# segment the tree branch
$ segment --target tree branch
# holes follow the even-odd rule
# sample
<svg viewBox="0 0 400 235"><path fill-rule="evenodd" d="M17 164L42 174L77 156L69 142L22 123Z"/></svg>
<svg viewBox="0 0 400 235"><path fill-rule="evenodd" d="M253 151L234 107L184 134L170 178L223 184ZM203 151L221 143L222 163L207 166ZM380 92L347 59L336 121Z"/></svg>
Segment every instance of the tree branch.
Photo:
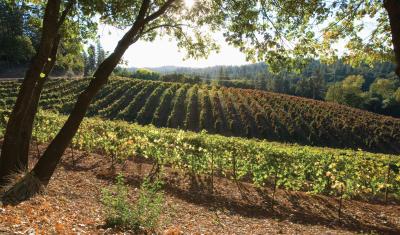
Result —
<svg viewBox="0 0 400 235"><path fill-rule="evenodd" d="M67 4L60 17L60 18L57 23L57 31L58 31L64 22L68 14L72 8L73 6L76 2L76 0L69 0Z"/></svg>
<svg viewBox="0 0 400 235"><path fill-rule="evenodd" d="M168 0L165 4L161 6L158 10L149 16L145 19L146 23L147 23L154 20L166 12L166 10L177 0Z"/></svg>
<svg viewBox="0 0 400 235"><path fill-rule="evenodd" d="M149 28L147 29L145 30L147 31L142 31L140 36L142 36L148 33L153 30L160 28L179 28L183 26L190 26L186 24L160 24L162 25L157 25Z"/></svg>
<svg viewBox="0 0 400 235"><path fill-rule="evenodd" d="M262 12L265 17L270 23L274 29L276 34L278 35L281 40L282 44L286 44L286 45L289 49L293 49L294 47L290 42L281 32L276 26L272 19L268 16L268 13L265 6L265 2L261 3Z"/></svg>
<svg viewBox="0 0 400 235"><path fill-rule="evenodd" d="M131 29L134 35L129 35L131 36L131 40L130 44L132 44L139 40L139 38L150 31L150 29L144 32L144 26L153 20L157 19L160 16L165 13L166 10L170 7L172 3L176 1L177 0L169 0L163 5L155 12L149 16L145 17L146 13L149 8L150 4L150 0L144 0L143 2L137 18L134 25ZM159 27L152 27L151 31L157 28L158 28Z"/></svg>
<svg viewBox="0 0 400 235"><path fill-rule="evenodd" d="M141 31L146 23L145 18L150 5L151 0L143 0L141 7L133 25L127 34L124 35L124 37L130 37L131 39L130 45L131 44L135 42L135 38L133 38L137 35L138 31Z"/></svg>
<svg viewBox="0 0 400 235"><path fill-rule="evenodd" d="M135 22L142 21L144 20L147 10L148 11L150 4L150 0L143 0L140 10Z"/></svg>
<svg viewBox="0 0 400 235"><path fill-rule="evenodd" d="M334 22L330 23L325 29L322 30L326 31L331 29L338 25L340 25L338 24L344 20L347 20L352 18L356 15L358 10L361 6L363 2L361 0L358 5L353 9L352 8L351 13L347 14L345 14L335 22L333 23ZM340 34L345 28L345 26L342 26L340 29ZM321 38L324 34L322 33L317 39L317 40Z"/></svg>

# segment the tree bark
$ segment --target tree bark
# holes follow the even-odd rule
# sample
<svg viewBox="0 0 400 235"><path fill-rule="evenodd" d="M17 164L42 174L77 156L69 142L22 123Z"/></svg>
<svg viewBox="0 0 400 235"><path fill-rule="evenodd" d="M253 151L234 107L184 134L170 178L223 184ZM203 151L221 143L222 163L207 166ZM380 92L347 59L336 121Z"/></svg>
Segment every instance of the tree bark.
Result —
<svg viewBox="0 0 400 235"><path fill-rule="evenodd" d="M21 139L23 126L29 107L36 84L48 60L49 55L51 51L54 37L57 33L57 22L59 15L61 0L49 0L47 3L43 20L43 30L39 48L37 53L33 58L27 71L15 104L10 116L7 126L2 147L0 161L0 186L7 184L7 177L14 172L27 170L27 163L25 158L21 159L19 158L21 151Z"/></svg>
<svg viewBox="0 0 400 235"><path fill-rule="evenodd" d="M57 166L60 160L62 155L71 142L73 137L76 133L81 123L92 100L102 86L106 84L110 75L119 62L125 52L133 42L132 41L143 25L139 25L130 29L119 42L114 52L101 63L99 67L93 75L93 79L85 90L80 94L76 103L69 117L64 125L50 144L31 172L45 185L47 185Z"/></svg>
<svg viewBox="0 0 400 235"><path fill-rule="evenodd" d="M39 103L40 97L45 83L48 79L49 75L54 67L56 60L57 53L60 41L61 41L61 36L58 34L54 40L49 63L47 63L44 69L46 76L38 81L33 92L32 98L30 103L28 112L22 125L20 145L20 156L15 156L18 158L26 165L28 165L28 157L30 144L32 136L33 126L34 121Z"/></svg>
<svg viewBox="0 0 400 235"><path fill-rule="evenodd" d="M143 0L142 4L137 17L133 25L130 29L119 42L113 53L102 62L94 74L93 78L88 87L80 94L74 107L66 122L53 140L47 148L35 166L30 173L7 191L0 200L6 203L11 202L15 204L28 199L37 193L48 184L65 150L70 144L80 125L93 98L105 83L106 84L110 75L119 62L125 52L132 44L138 40L142 33L146 24L162 15L175 0L169 0L157 11L146 17L150 4L150 0ZM41 182L38 187L37 182Z"/></svg>
<svg viewBox="0 0 400 235"><path fill-rule="evenodd" d="M384 7L388 13L391 30L393 46L395 57L395 58L397 65L396 69L396 73L400 78L400 1L398 0L384 0Z"/></svg>
<svg viewBox="0 0 400 235"><path fill-rule="evenodd" d="M80 94L76 103L69 117L64 125L50 144L31 172L41 181L44 186L46 186L50 180L65 150L70 144L80 125L92 100L102 86L106 84L110 75L119 62L126 50L139 39L141 33L147 23L162 15L175 0L170 0L156 12L146 18L146 15L150 5L150 0L143 0L139 13L133 25L118 43L113 53L103 61L93 75L93 79L85 90Z"/></svg>
<svg viewBox="0 0 400 235"><path fill-rule="evenodd" d="M22 87L26 86L29 87L22 93L22 88L17 100L17 104L14 106L15 116L11 115L7 128L1 154L0 163L0 186L7 184L7 177L14 172L27 170L29 148L32 135L33 122L35 117L42 90L45 83L56 61L57 51L62 36L58 33L66 18L77 0L69 0L59 18L59 13L61 1L56 1L49 1L46 7L43 23L43 31L40 46L37 54L32 60L30 69L27 72ZM29 97L29 93L31 98L23 101L23 97ZM18 108L18 99L21 99L21 104ZM40 78L41 73L45 74L45 78Z"/></svg>

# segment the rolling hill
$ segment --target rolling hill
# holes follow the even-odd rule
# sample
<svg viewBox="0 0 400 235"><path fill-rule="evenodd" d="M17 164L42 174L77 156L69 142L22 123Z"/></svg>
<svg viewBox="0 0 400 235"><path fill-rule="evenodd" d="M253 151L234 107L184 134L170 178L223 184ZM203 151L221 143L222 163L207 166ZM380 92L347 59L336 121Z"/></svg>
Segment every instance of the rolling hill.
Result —
<svg viewBox="0 0 400 235"><path fill-rule="evenodd" d="M152 124L158 127L169 127L195 131L206 130L210 133L216 133L228 136L235 136L273 140L283 142L290 142L311 145L358 149L388 153L400 153L400 119L383 116L335 104L280 94L251 90L176 83L170 83L121 78L112 78L109 82L98 94L88 111L88 116L98 116L109 119L118 119L141 124ZM40 106L45 109L57 110L62 113L70 112L78 95L90 81L89 79L54 79L47 83L41 99ZM10 108L15 101L20 81L2 81L0 85L0 108Z"/></svg>

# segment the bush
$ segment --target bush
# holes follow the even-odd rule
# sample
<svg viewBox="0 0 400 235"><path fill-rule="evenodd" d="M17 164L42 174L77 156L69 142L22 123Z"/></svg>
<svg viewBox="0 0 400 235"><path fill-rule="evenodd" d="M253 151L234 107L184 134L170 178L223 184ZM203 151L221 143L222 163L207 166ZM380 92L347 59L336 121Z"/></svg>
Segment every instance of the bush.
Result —
<svg viewBox="0 0 400 235"><path fill-rule="evenodd" d="M121 174L116 177L116 185L103 191L101 200L105 207L106 215L106 227L117 227L123 229L138 231L154 231L157 226L159 218L161 213L164 200L163 193L160 191L162 184L159 180L152 183L148 180L145 180L142 184L139 193L139 198L135 203L131 203L129 199L129 191L128 187L125 183L124 177Z"/></svg>

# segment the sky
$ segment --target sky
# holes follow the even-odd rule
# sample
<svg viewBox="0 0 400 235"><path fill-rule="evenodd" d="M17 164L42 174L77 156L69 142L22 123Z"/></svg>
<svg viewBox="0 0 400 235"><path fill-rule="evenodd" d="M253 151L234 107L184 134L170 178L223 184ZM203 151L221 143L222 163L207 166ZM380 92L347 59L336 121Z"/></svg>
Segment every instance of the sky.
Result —
<svg viewBox="0 0 400 235"><path fill-rule="evenodd" d="M184 60L185 56L185 52L179 50L174 39L170 39L166 37L162 38L158 38L152 42L139 41L135 43L128 49L124 55L123 60L127 62L128 67L146 68L166 66L193 67L206 67L218 65L239 65L250 64L246 60L246 56L238 49L226 43L221 33L212 35L220 47L220 52L212 52L208 58L195 60L193 59ZM98 32L99 39L105 51L113 51L117 44L124 34L125 31L106 25L100 25ZM339 51L339 55L343 54L345 42L343 39L341 42L333 46ZM365 36L369 34L370 30L368 28L361 33L361 35ZM370 25L373 25L372 20Z"/></svg>
<svg viewBox="0 0 400 235"><path fill-rule="evenodd" d="M139 41L134 44L128 49L123 58L124 60L128 62L128 67L150 67L171 66L194 67L205 67L217 65L238 65L249 64L246 60L245 55L239 51L240 50L227 44L221 34L215 34L214 37L220 46L220 53L213 52L207 59L202 59L196 60L192 59L184 60L185 56L184 50L181 53L176 45L176 41L168 38L159 38L152 42ZM112 51L116 46L118 41L122 38L124 31L115 28L110 26L102 25L99 28L98 36L100 37L100 41L105 51Z"/></svg>
<svg viewBox="0 0 400 235"><path fill-rule="evenodd" d="M179 50L174 39L165 38L158 38L152 42L139 41L133 44L126 52L123 58L123 60L127 62L127 67L136 67L140 68L147 67L175 66L186 67L206 67L218 65L239 65L250 64L246 60L246 56L236 48L227 44L224 39L221 33L212 35L220 47L220 52L212 52L208 58L193 60L195 59L189 59L185 60L185 52ZM100 25L98 32L99 39L105 51L112 51L124 34L124 31L107 25ZM361 33L362 38L368 36L375 23L373 19L367 18L362 20L367 22L366 27ZM343 40L336 45L332 46L338 50L340 56L344 51L345 40ZM193 4L193 0L185 0L186 5L190 8Z"/></svg>
<svg viewBox="0 0 400 235"><path fill-rule="evenodd" d="M220 52L212 52L208 58L200 59L197 60L191 59L184 60L186 54L182 51L179 51L176 41L168 38L159 38L152 42L139 41L131 46L124 55L123 59L128 63L128 67L151 67L170 66L193 67L205 67L219 65L237 65L250 64L246 60L245 55L239 51L240 50L227 44L221 34L214 34L214 38L220 47ZM122 38L124 31L118 29L110 26L100 25L98 35L100 37L100 41L105 51L112 51L116 46L118 41ZM194 0L185 0L186 5L190 8L194 4Z"/></svg>

